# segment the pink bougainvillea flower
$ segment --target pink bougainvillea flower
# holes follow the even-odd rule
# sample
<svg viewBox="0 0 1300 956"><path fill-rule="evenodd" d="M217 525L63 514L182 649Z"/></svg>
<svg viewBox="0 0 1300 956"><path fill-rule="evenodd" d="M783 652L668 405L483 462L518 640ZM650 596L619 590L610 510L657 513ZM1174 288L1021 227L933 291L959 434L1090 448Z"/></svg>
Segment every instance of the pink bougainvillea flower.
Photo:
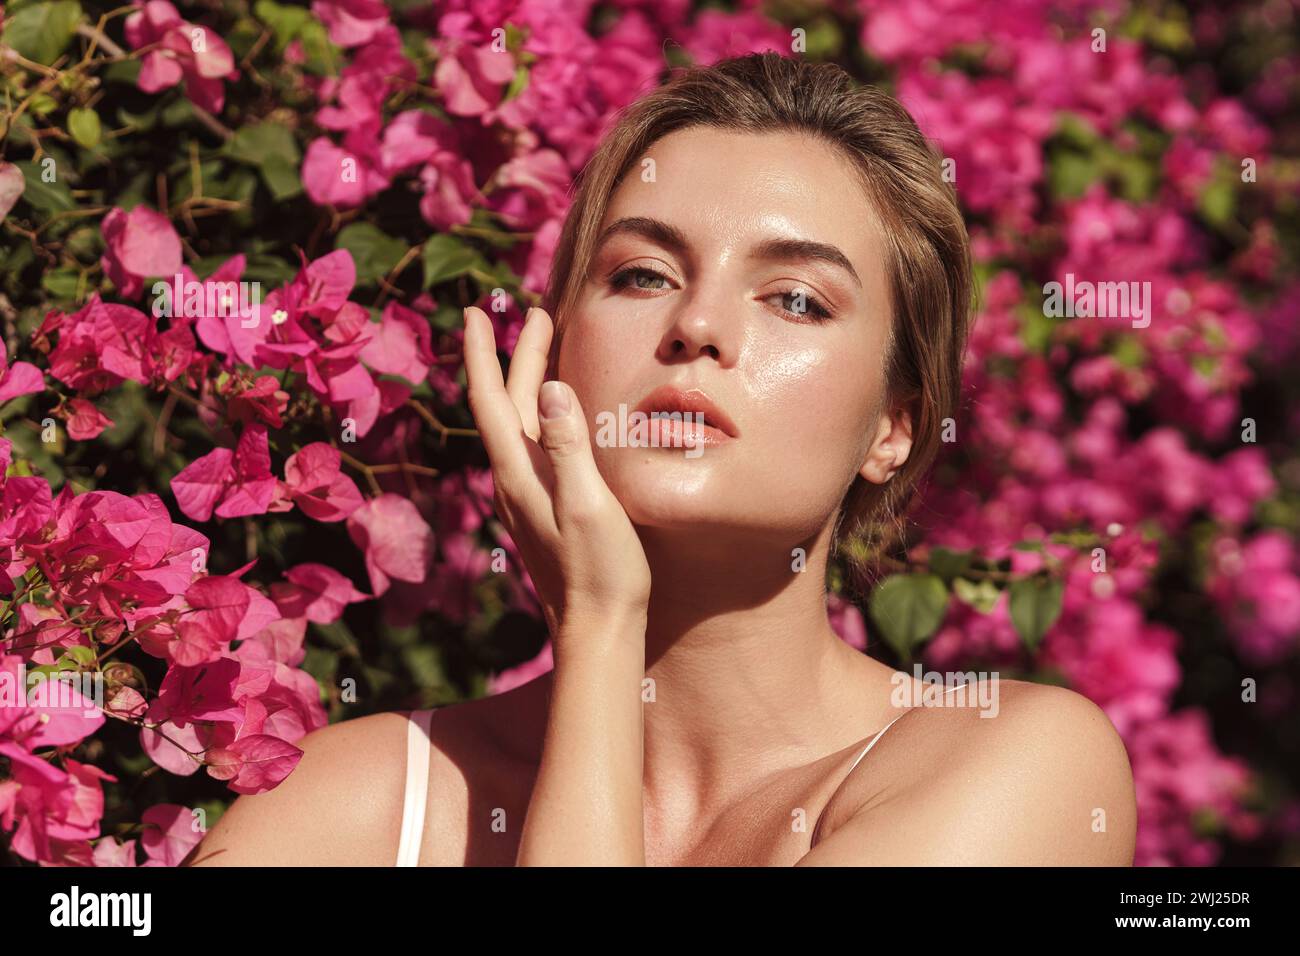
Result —
<svg viewBox="0 0 1300 956"><path fill-rule="evenodd" d="M445 111L457 116L480 116L499 103L506 84L514 77L516 66L512 55L507 50L496 50L489 46L474 46L455 39L446 39L436 44L439 50L438 63L434 73L434 85L443 96Z"/></svg>
<svg viewBox="0 0 1300 956"><path fill-rule="evenodd" d="M66 418L68 434L73 440L91 440L113 425L113 421L99 411L92 402L79 398L72 398L67 401L61 413Z"/></svg>
<svg viewBox="0 0 1300 956"><path fill-rule="evenodd" d="M235 450L218 448L195 460L172 479L171 487L181 511L193 520L208 521L214 512L224 518L266 513L276 492L276 480L271 473L267 431L264 425L246 425Z"/></svg>
<svg viewBox="0 0 1300 956"><path fill-rule="evenodd" d="M484 204L485 198L476 186L473 168L451 128L443 121L423 111L413 110L400 114L385 128L380 153L383 168L391 175L423 163L418 175L422 187L421 212L426 221L441 230L470 222L473 206Z"/></svg>
<svg viewBox="0 0 1300 956"><path fill-rule="evenodd" d="M33 337L37 347L48 346L50 334L57 333L58 343L49 351L49 370L51 376L85 395L92 395L130 379L144 384L149 381L145 355L152 332L151 320L144 313L128 306L104 303L96 293L79 312L68 315L52 309Z"/></svg>
<svg viewBox="0 0 1300 956"><path fill-rule="evenodd" d="M272 587L272 595L282 615L292 618L302 617L315 623L326 624L336 621L342 614L347 604L367 600L369 596L357 590L349 579L326 564L306 563L291 568L285 575L289 584L278 584Z"/></svg>
<svg viewBox="0 0 1300 956"><path fill-rule="evenodd" d="M378 329L360 353L360 357L371 369L382 374L397 375L416 385L424 381L435 361L431 344L431 334L428 320L414 310L395 302L389 302L382 314Z"/></svg>
<svg viewBox="0 0 1300 956"><path fill-rule="evenodd" d="M5 219L25 190L25 178L19 168L12 163L0 162L0 220Z"/></svg>
<svg viewBox="0 0 1300 956"><path fill-rule="evenodd" d="M246 265L246 257L240 253L225 261L205 279L200 280L188 266L182 268L181 273L185 283L184 289L193 290L195 294L187 293L183 301L172 303L173 313L192 323L198 338L208 349L225 354L236 352L236 343L249 338L257 339L257 330L266 317L260 309L261 303L252 301L252 296L244 295L242 299L235 284L240 282ZM250 349L240 355L247 364L253 360Z"/></svg>
<svg viewBox="0 0 1300 956"><path fill-rule="evenodd" d="M558 152L548 149L540 149L512 159L499 168L494 177L494 186L490 208L514 229L531 232L550 219L562 216L568 205L567 189L571 176L567 163Z"/></svg>
<svg viewBox="0 0 1300 956"><path fill-rule="evenodd" d="M289 497L307 515L318 521L329 522L343 520L363 505L363 498L352 479L341 473L341 457L339 451L326 443L318 442L307 445L288 459L285 466L285 484Z"/></svg>
<svg viewBox="0 0 1300 956"><path fill-rule="evenodd" d="M839 637L851 646L859 650L865 651L868 643L865 621L857 606L836 594L828 593L828 618L833 629Z"/></svg>
<svg viewBox="0 0 1300 956"><path fill-rule="evenodd" d="M177 776L191 776L201 768L200 760L193 755L201 755L209 744L212 736L212 730L194 723L182 729L168 720L155 727L147 725L141 727L139 737L141 749L158 766Z"/></svg>
<svg viewBox="0 0 1300 956"><path fill-rule="evenodd" d="M380 153L385 171L394 174L425 162L438 151L454 151L454 135L446 122L431 114L420 110L409 110L399 114L385 126Z"/></svg>
<svg viewBox="0 0 1300 956"><path fill-rule="evenodd" d="M247 374L231 377L223 390L227 400L226 414L230 420L247 423L258 422L269 427L278 428L282 426L282 415L289 403L289 393L283 390L278 379L271 375L262 375L251 381Z"/></svg>
<svg viewBox="0 0 1300 956"><path fill-rule="evenodd" d="M167 217L141 204L128 213L116 207L107 214L101 224L101 231L107 248L100 265L124 298L135 299L141 294L145 277L161 277L170 281L181 268L182 254L180 239Z"/></svg>
<svg viewBox="0 0 1300 956"><path fill-rule="evenodd" d="M204 830L200 823L200 819L191 808L174 804L156 804L144 812L142 819L144 827L139 841L149 859L145 866L178 867L188 854L203 838Z"/></svg>
<svg viewBox="0 0 1300 956"><path fill-rule="evenodd" d="M226 780L231 791L243 794L256 794L272 789L285 779L297 764L304 752L283 739L265 734L254 734L239 738L228 746L211 750L208 755L208 773L216 779Z"/></svg>
<svg viewBox="0 0 1300 956"><path fill-rule="evenodd" d="M489 692L494 695L504 693L522 685L552 670L554 666L553 645L551 641L547 641L540 652L532 660L494 675L489 681Z"/></svg>
<svg viewBox="0 0 1300 956"><path fill-rule="evenodd" d="M44 390L44 377L40 369L30 363L19 361L12 364L8 362L7 349L3 341L0 341L0 404L24 395L37 393Z"/></svg>
<svg viewBox="0 0 1300 956"><path fill-rule="evenodd" d="M434 534L411 499L387 493L367 502L348 518L347 525L350 536L363 551L374 594L379 597L389 589L392 579L414 583L424 582L433 553Z"/></svg>
<svg viewBox="0 0 1300 956"><path fill-rule="evenodd" d="M209 520L215 507L225 494L233 475L232 463L234 454L230 449L218 448L195 460L173 478L170 485L179 507L184 514L194 520L205 521Z"/></svg>
<svg viewBox="0 0 1300 956"><path fill-rule="evenodd" d="M189 607L176 626L176 639L171 648L171 658L175 664L185 666L202 664L217 660L230 642L249 638L281 616L275 604L259 591L229 575L200 577L185 593L185 600Z"/></svg>
<svg viewBox="0 0 1300 956"><path fill-rule="evenodd" d="M341 209L354 208L360 205L377 190L374 186L378 181L380 190L387 180L358 154L338 146L326 137L319 137L310 143L304 157L301 176L305 191L314 203L321 205L331 205Z"/></svg>
<svg viewBox="0 0 1300 956"><path fill-rule="evenodd" d="M22 858L35 862L51 863L61 856L61 843L98 838L104 805L102 781L117 781L115 777L96 767L65 757L61 768L0 743L0 753L10 758L12 779L19 785L10 795L7 807L0 807L0 828L13 831L9 840L11 848Z"/></svg>
<svg viewBox="0 0 1300 956"><path fill-rule="evenodd" d="M449 230L452 226L468 224L472 216L473 203L481 199L481 195L474 182L472 167L467 161L450 153L439 152L420 171L419 178L423 193L420 203L420 211L426 222L440 230Z"/></svg>
<svg viewBox="0 0 1300 956"><path fill-rule="evenodd" d="M380 0L313 0L311 7L312 11L328 29L330 41L344 49L371 42L388 23L389 12L386 5Z"/></svg>
<svg viewBox="0 0 1300 956"><path fill-rule="evenodd" d="M106 720L97 706L80 693L75 682L54 686L46 682L35 683L29 687L22 682L23 659L16 655L0 655L0 678L6 683L6 692L22 694L23 701L0 707L0 746L7 746L29 753L40 747L76 745L98 730Z"/></svg>
<svg viewBox="0 0 1300 956"><path fill-rule="evenodd" d="M157 44L144 56L137 84L143 92L154 93L184 81L186 94L195 104L213 113L220 113L224 102L224 81L239 78L231 50L216 31L184 21L174 6L166 0L148 0L126 19L124 29L128 44L134 49Z"/></svg>
<svg viewBox="0 0 1300 956"><path fill-rule="evenodd" d="M243 710L236 705L234 693L240 674L240 664L232 658L220 658L198 665L188 666L176 664L170 668L159 686L158 693L150 707L148 716L151 723L166 719L181 727L192 721L221 721L232 720L241 716ZM210 578L203 580L213 582L223 589L230 587L228 579ZM204 582L196 582L195 591ZM235 582L240 587L248 587Z"/></svg>
<svg viewBox="0 0 1300 956"><path fill-rule="evenodd" d="M127 840L120 843L116 837L106 836L96 841L91 859L95 867L136 867L136 840Z"/></svg>
<svg viewBox="0 0 1300 956"><path fill-rule="evenodd" d="M350 73L342 78L337 87L335 95L337 105L323 107L316 115L316 123L323 128L338 131L346 131L361 127L378 128L382 122L382 107L389 88L388 78L379 73L365 71Z"/></svg>

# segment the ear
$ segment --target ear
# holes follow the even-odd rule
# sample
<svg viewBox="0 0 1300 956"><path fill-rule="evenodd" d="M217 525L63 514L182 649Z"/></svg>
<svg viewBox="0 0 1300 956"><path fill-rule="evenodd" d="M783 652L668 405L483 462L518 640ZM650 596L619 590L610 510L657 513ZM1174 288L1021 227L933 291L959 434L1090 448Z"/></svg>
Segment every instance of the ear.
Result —
<svg viewBox="0 0 1300 956"><path fill-rule="evenodd" d="M876 484L883 484L891 479L907 460L912 446L912 418L907 408L899 408L892 413L881 416L877 429L859 473L866 480Z"/></svg>

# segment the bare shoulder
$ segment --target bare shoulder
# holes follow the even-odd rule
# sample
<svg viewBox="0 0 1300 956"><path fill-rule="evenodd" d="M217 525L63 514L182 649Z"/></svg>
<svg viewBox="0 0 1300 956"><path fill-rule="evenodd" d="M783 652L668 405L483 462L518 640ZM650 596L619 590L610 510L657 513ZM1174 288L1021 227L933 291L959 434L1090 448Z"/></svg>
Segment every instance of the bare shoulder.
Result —
<svg viewBox="0 0 1300 956"><path fill-rule="evenodd" d="M402 806L408 711L379 713L335 723L310 732L295 744L303 753L297 765L284 781L268 792L239 796L189 857L188 865L278 866L297 865L390 865L396 856Z"/></svg>
<svg viewBox="0 0 1300 956"><path fill-rule="evenodd" d="M404 807L410 711L392 711L343 721L315 730L296 743L304 754L291 774L273 791L238 797L187 860L188 865L340 865L391 866L396 859ZM528 790L520 787L535 767L543 730L545 682L539 679L503 694L437 708L430 723L428 785L421 858L422 864L463 863L470 843L468 831L476 822L470 798L513 811L527 803Z"/></svg>
<svg viewBox="0 0 1300 956"><path fill-rule="evenodd" d="M808 862L965 865L1132 865L1137 810L1131 770L1124 744L1105 713L1091 700L1065 688L1012 680L991 680L953 694L946 706L921 706L898 721L863 762L870 776L853 784L856 798L839 809L822 842L809 855Z"/></svg>

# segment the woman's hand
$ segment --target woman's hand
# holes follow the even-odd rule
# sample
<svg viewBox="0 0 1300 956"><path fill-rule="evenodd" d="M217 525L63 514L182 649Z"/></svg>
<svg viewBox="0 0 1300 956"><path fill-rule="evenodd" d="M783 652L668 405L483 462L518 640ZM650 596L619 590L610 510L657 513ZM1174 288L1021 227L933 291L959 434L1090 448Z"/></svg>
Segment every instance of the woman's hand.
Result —
<svg viewBox="0 0 1300 956"><path fill-rule="evenodd" d="M486 448L493 472L496 512L519 549L535 585L554 636L569 617L593 620L612 614L644 615L650 592L650 572L641 543L629 518L599 473L594 459L586 417L572 388L558 380L543 383L553 331L552 319L540 308L529 309L510 365L508 381L503 382L492 322L481 309L466 308L464 346L470 408Z"/></svg>

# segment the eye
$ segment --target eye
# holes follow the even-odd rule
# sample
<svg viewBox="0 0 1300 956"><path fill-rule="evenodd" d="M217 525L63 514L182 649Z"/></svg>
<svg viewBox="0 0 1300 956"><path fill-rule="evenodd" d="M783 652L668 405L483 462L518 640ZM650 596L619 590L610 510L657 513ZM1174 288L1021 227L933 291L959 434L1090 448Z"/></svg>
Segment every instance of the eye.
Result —
<svg viewBox="0 0 1300 956"><path fill-rule="evenodd" d="M828 308L812 293L805 289L795 288L767 296L766 299L780 299L780 309L788 314L798 316L809 321L821 321L831 318L832 314Z"/></svg>
<svg viewBox="0 0 1300 956"><path fill-rule="evenodd" d="M642 291L658 291L667 288L668 277L656 270L644 267L628 267L619 270L612 275L609 280L610 287L615 290L630 288ZM661 285L652 284L658 282L665 283Z"/></svg>

